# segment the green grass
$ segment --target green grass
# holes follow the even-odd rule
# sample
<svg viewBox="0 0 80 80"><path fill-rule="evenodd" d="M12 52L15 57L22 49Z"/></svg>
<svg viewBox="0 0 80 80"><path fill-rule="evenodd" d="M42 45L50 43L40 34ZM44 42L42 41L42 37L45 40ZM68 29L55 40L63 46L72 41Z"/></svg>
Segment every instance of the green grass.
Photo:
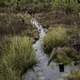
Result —
<svg viewBox="0 0 80 80"><path fill-rule="evenodd" d="M60 47L65 45L67 41L67 36L66 29L62 27L56 27L58 28L53 28L52 30L48 32L46 36L44 38L44 43L45 51L49 53L50 52L51 52L54 47Z"/></svg>
<svg viewBox="0 0 80 80"><path fill-rule="evenodd" d="M12 37L5 41L1 42L0 46L2 47L0 50L0 54L2 54L1 58L0 59L0 63L1 61L0 66L0 79L3 80L20 80L22 75L26 70L30 68L37 63L36 62L36 61L34 49L33 50L31 39L27 37L21 37L15 36L17 37Z"/></svg>
<svg viewBox="0 0 80 80"><path fill-rule="evenodd" d="M53 61L54 60L56 62L60 63L64 63L65 65L71 63L72 61L76 61L80 59L80 55L79 52L77 52L75 48L74 49L73 45L75 41L77 45L79 42L79 38L77 38L77 34L78 36L80 32L79 32L78 28L73 28L75 29L69 28L60 27L56 27L54 28L53 28L50 30L49 31L45 37L44 38L44 48L45 54L46 52L49 56L51 60L51 57ZM56 48L56 50L54 53L54 48Z"/></svg>
<svg viewBox="0 0 80 80"><path fill-rule="evenodd" d="M71 63L72 62L80 59L80 56L78 54L77 56L77 51L74 49L69 47L65 47L61 48L59 46L53 56L53 60L58 63L62 63L66 65Z"/></svg>

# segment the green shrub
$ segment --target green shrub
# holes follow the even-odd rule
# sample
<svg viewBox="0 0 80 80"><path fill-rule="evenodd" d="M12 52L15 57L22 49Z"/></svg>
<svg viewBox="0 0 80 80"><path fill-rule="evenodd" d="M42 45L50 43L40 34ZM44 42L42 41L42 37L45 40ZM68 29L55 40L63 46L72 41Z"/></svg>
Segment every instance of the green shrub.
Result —
<svg viewBox="0 0 80 80"><path fill-rule="evenodd" d="M11 37L13 38L9 38L9 42L8 40L4 46L3 44L1 51L2 49L1 53L2 52L1 54L5 54L2 56L2 59L0 59L1 60L0 69L0 79L2 80L6 80L4 79L9 80L21 80L19 79L24 72L29 68L33 66L35 63L36 65L36 61L34 49L33 50L31 39L27 37Z"/></svg>
<svg viewBox="0 0 80 80"><path fill-rule="evenodd" d="M48 32L46 36L44 38L44 46L45 50L47 53L51 52L54 47L60 47L66 45L67 40L67 36L66 29L62 27L56 27L58 28L53 28L53 30Z"/></svg>

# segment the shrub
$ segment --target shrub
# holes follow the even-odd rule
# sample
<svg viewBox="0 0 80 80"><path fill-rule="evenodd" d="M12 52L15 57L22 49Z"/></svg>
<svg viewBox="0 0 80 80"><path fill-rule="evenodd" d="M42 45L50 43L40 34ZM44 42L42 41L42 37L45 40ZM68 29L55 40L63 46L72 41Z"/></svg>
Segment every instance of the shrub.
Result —
<svg viewBox="0 0 80 80"><path fill-rule="evenodd" d="M0 70L1 74L0 72L0 79L2 80L6 80L4 79L9 80L20 80L21 76L24 72L25 71L29 68L33 66L35 63L36 65L35 53L32 47L32 43L30 39L31 38L25 37L12 37L14 38L9 38L9 42L8 40L4 46L3 44L1 51L3 55L1 60L0 58L1 62L0 66Z"/></svg>

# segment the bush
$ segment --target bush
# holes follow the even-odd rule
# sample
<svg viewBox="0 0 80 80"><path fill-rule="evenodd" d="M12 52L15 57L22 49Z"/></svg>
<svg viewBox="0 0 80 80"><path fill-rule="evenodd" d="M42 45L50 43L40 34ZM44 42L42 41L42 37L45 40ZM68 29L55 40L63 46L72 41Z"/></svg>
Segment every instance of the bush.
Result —
<svg viewBox="0 0 80 80"><path fill-rule="evenodd" d="M53 28L53 30L49 31L45 37L44 38L44 46L46 53L50 53L54 47L61 47L65 45L66 45L67 41L67 36L66 29L62 27L56 27L58 28Z"/></svg>
<svg viewBox="0 0 80 80"><path fill-rule="evenodd" d="M20 80L21 76L27 69L31 67L35 64L36 64L35 53L32 47L32 43L30 39L31 38L25 37L14 37L9 39L6 41L6 45L4 42L5 45L2 45L2 47L0 51L1 52L3 52L0 54L3 54L2 58L0 60L1 60L0 67L0 79L2 80L6 80L4 79L9 80Z"/></svg>

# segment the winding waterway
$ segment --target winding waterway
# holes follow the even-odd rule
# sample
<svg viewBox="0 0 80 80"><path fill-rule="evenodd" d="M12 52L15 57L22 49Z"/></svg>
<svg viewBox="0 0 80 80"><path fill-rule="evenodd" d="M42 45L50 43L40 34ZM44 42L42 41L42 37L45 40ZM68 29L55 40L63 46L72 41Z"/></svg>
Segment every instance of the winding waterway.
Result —
<svg viewBox="0 0 80 80"><path fill-rule="evenodd" d="M33 44L33 48L35 49L36 53L36 57L38 61L38 64L34 67L32 68L35 70L28 70L28 71L25 75L24 80L57 80L63 77L62 76L62 74L64 74L64 73L62 73L59 72L59 69L57 64L53 62L50 62L52 63L48 66L47 64L49 60L45 53L44 54L43 47L43 39L46 34L46 33L43 27L42 28L42 24L41 26L40 23L34 18L32 18L31 23L34 27L36 27L39 33L39 40L35 42L37 43ZM65 67L65 74L67 72L70 72L71 71L71 67L67 66L68 67ZM62 80L64 79L60 79Z"/></svg>

